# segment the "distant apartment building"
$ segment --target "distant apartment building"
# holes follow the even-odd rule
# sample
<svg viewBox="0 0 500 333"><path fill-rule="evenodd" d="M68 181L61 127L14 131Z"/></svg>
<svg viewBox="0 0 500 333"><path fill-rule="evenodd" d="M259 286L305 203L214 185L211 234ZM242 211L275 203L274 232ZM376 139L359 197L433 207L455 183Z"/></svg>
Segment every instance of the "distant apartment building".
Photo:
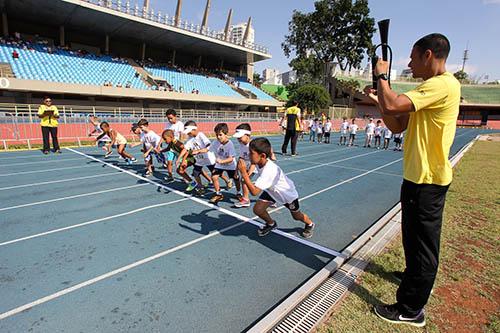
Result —
<svg viewBox="0 0 500 333"><path fill-rule="evenodd" d="M267 68L269 69L264 69L262 75L263 82L264 84L268 84L281 85L282 84L279 70Z"/></svg>
<svg viewBox="0 0 500 333"><path fill-rule="evenodd" d="M281 79L282 85L287 85L293 83L295 83L297 80L297 76L296 71L290 70L292 71L285 72L280 75Z"/></svg>

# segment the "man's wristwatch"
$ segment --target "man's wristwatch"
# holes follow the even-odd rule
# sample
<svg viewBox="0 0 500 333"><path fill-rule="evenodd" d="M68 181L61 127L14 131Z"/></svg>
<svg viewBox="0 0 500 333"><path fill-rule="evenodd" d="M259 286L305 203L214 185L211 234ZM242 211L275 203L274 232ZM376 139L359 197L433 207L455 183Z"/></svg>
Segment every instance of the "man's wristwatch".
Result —
<svg viewBox="0 0 500 333"><path fill-rule="evenodd" d="M385 73L381 73L383 74L378 74L380 75L376 76L377 81L381 79L387 81L389 80L389 78L387 74Z"/></svg>

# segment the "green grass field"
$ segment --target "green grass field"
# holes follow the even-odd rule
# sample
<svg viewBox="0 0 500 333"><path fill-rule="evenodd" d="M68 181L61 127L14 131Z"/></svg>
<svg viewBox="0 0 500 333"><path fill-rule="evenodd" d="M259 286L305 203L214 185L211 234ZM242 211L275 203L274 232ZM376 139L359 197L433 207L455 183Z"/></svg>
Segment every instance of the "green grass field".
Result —
<svg viewBox="0 0 500 333"><path fill-rule="evenodd" d="M500 182L500 142L478 141L459 163L455 170L454 180L448 192L441 244L441 259L439 272L434 292L426 309L427 326L423 329L389 324L376 317L372 311L372 305L380 302L391 303L395 302L396 283L388 272L404 269L404 259L400 237L396 238L386 251L374 259L365 272L358 280L352 291L318 330L320 333L333 332L500 332L500 288L498 284L500 280Z"/></svg>

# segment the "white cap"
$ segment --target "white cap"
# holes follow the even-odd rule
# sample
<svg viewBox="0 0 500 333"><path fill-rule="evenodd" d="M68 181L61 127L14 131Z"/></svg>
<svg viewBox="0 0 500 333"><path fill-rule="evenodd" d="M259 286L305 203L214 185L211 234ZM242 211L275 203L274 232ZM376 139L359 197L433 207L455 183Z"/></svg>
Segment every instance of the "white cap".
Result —
<svg viewBox="0 0 500 333"><path fill-rule="evenodd" d="M243 129L237 129L234 135L232 136L235 138L240 138L244 136L245 135L251 135L251 131L250 131Z"/></svg>
<svg viewBox="0 0 500 333"><path fill-rule="evenodd" d="M197 128L197 126L186 126L183 131L183 134L187 134L191 132L192 130L196 130Z"/></svg>

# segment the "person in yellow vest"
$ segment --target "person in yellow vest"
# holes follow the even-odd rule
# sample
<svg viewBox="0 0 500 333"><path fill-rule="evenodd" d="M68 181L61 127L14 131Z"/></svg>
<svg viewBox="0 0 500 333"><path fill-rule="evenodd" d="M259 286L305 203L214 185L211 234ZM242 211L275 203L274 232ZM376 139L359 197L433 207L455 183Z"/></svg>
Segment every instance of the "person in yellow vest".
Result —
<svg viewBox="0 0 500 333"><path fill-rule="evenodd" d="M395 272L394 276L401 280L396 296L397 303L388 305L382 304L375 306L374 311L380 318L393 323L401 323L421 327L425 325L424 307L428 300L438 271L441 225L447 190L452 180L452 169L449 159L449 152L455 136L461 93L460 83L446 68L446 62L450 49L449 40L442 34L435 33L423 37L414 44L408 66L412 69L413 77L424 79L422 83L413 90L399 95L390 88L388 81L388 62L380 60L375 66L374 73L377 79L377 92L367 87L364 92L379 106L384 122L393 133L401 133L406 131L403 158L403 182L401 190L402 224L402 238L406 267L404 272Z"/></svg>
<svg viewBox="0 0 500 333"><path fill-rule="evenodd" d="M293 106L287 109L283 118L284 121L286 118L286 129L284 141L282 147L282 153L285 155L287 152L288 143L289 143L291 139L291 155L294 156L297 154L296 149L297 142L299 133L302 129L301 118L301 109L298 107L299 105L298 101L294 101Z"/></svg>
<svg viewBox="0 0 500 333"><path fill-rule="evenodd" d="M57 134L59 114L57 107L53 105L50 97L45 97L43 101L38 110L38 116L40 119L40 123L42 131L43 141L43 153L48 155L50 148L49 133L52 138L52 142L55 153L61 153L58 141Z"/></svg>

